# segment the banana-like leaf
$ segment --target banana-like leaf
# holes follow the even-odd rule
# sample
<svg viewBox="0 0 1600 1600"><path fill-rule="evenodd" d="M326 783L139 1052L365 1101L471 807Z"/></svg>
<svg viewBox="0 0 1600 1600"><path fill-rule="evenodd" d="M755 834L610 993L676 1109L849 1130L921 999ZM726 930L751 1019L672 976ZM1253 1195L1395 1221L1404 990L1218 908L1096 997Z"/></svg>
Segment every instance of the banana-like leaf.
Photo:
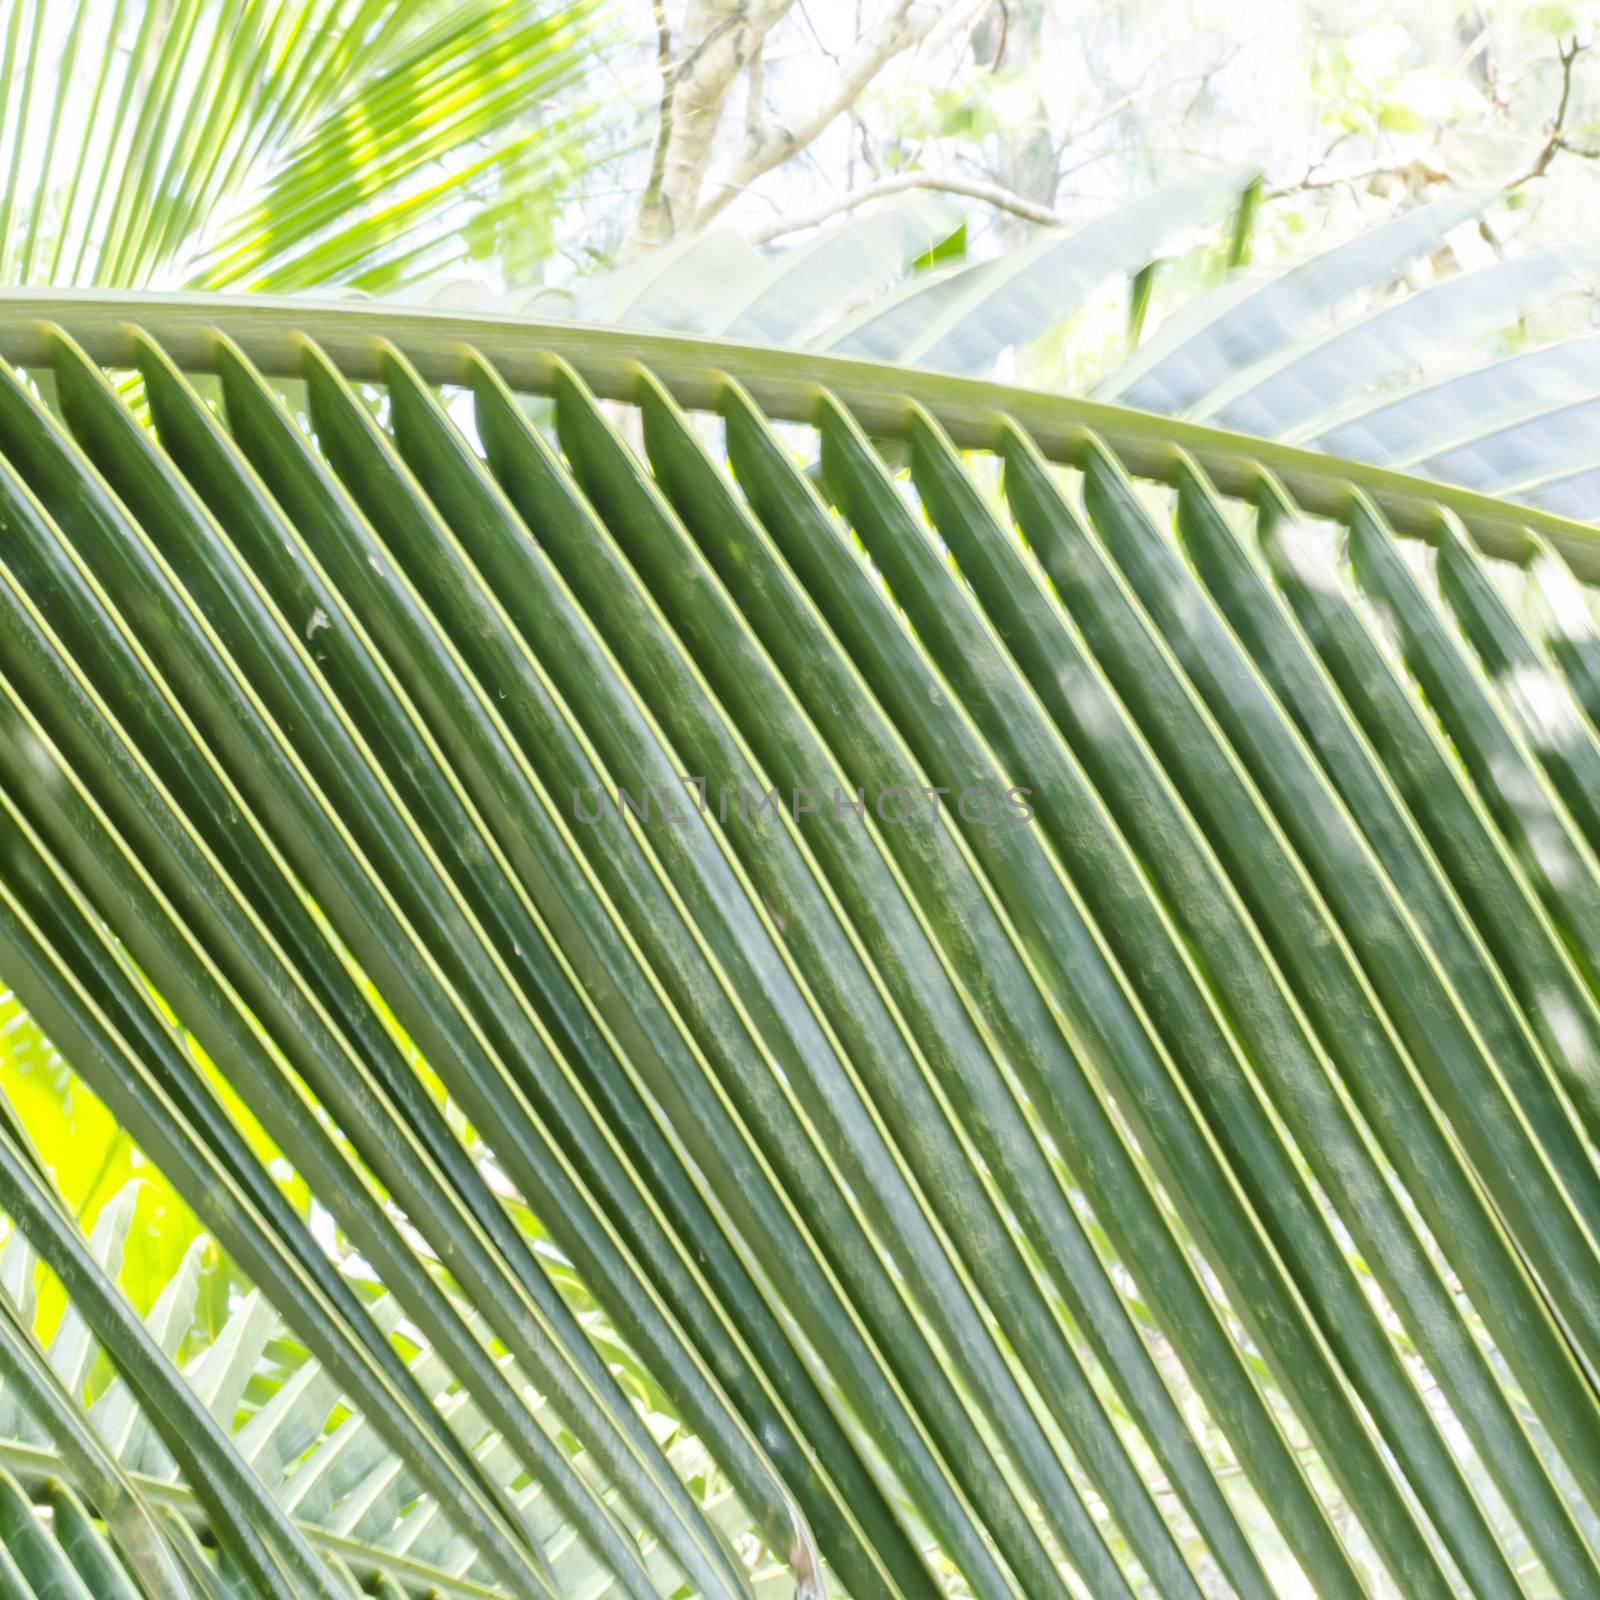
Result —
<svg viewBox="0 0 1600 1600"><path fill-rule="evenodd" d="M1600 578L1600 538L1562 518L1371 463L1105 404L746 343L367 302L21 295L1 311L0 494L0 974L255 1285L179 1374L194 1254L141 1326L113 1284L124 1201L85 1240L14 1125L0 1130L0 1191L29 1249L0 1259L14 1326L26 1329L35 1255L65 1279L75 1308L52 1342L55 1411L8 1371L0 1405L45 1427L0 1449L0 1533L16 1583L66 1570L145 1582L97 1533L107 1459L163 1517L160 1546L202 1593L347 1592L351 1583L475 1595L1140 1595L1528 1597L1600 1590L1600 694L1590 583ZM309 1227L238 1123L237 1102L316 1198ZM28 1506L72 1444L78 1507L42 1522ZM72 1440L58 1427L105 1354L118 1371ZM137 414L107 375L133 367L143 380ZM81 1478L91 1428L103 1485Z"/></svg>

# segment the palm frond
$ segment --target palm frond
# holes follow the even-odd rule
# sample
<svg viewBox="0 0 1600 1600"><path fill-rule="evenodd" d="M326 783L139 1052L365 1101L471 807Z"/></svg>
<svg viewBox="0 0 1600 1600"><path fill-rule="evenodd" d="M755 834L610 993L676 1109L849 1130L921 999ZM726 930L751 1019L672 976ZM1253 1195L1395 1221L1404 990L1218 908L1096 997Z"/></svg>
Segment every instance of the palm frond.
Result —
<svg viewBox="0 0 1600 1600"><path fill-rule="evenodd" d="M927 247L950 232L953 212L924 200L869 211L797 248L757 250L732 231L694 236L558 291L498 293L462 280L406 292L408 302L480 313L761 340L803 349L982 377L1006 358L1063 338L1074 383L1092 350L1073 357L1069 324L1107 281L1128 279L1136 347L1091 387L1097 399L1294 443L1471 486L1580 520L1600 510L1600 453L1581 339L1525 348L1524 320L1590 284L1592 248L1567 245L1515 256L1469 271L1442 270L1415 293L1396 293L1397 281L1431 257L1450 258L1450 237L1492 207L1492 194L1460 194L1422 205L1270 278L1243 272L1167 309L1154 333L1140 342L1150 290L1165 256L1192 250L1259 186L1246 169L1224 169L1168 188L1002 255L915 270Z"/></svg>
<svg viewBox="0 0 1600 1600"><path fill-rule="evenodd" d="M1600 1585L1600 1171L1600 731L1591 529L1469 489L1185 419L799 349L365 301L17 292L1 310L0 496L0 973L251 1285L217 1336L188 1351L199 1245L140 1322L114 1283L125 1198L84 1239L15 1125L0 1131L6 1301L0 1532L26 1583L68 1565L154 1592L127 1548L137 1531L200 1592L342 1592L346 1582L465 1594L1074 1594L1413 1596L1583 1594ZM69 1287L72 1308L43 1355L31 1340L32 1249ZM287 1200L285 1168L316 1198L310 1217ZM673 300L647 271L629 303ZM147 422L113 381L134 369Z"/></svg>
<svg viewBox="0 0 1600 1600"><path fill-rule="evenodd" d="M330 1566L332 1592L344 1596L341 1571L366 1587L385 1580L404 1593L470 1596L504 1592L487 1585L476 1547L425 1505L400 1515L419 1498L416 1476L343 1401L336 1380L311 1356L283 1366L267 1354L280 1323L258 1292L239 1302L216 1338L188 1356L181 1379L214 1422L230 1436L235 1453L318 1560ZM48 1412L60 1433L29 1424L28 1400L8 1403L0 1445L0 1537L38 1592L74 1594L72 1572L98 1597L134 1593L118 1552L153 1593L184 1593L182 1578L152 1579L150 1556L172 1561L171 1543L155 1531L174 1516L210 1537L222 1521L217 1504L196 1490L154 1430L128 1382L119 1376L91 1405L84 1407L85 1372L104 1352L77 1320L55 1333L41 1359L31 1333L12 1312L6 1373L34 1371L58 1399ZM599 1596L620 1591L616 1578L589 1554L562 1511L536 1482L517 1491L518 1511L540 1541L557 1592ZM410 1368L493 1473L516 1479L515 1449L457 1387L435 1352L425 1346L409 1359ZM199 1252L193 1250L150 1314L148 1330L170 1360L178 1355L175 1333L188 1328ZM132 1216L130 1195L102 1208L90 1242L92 1254L110 1274ZM19 1232L5 1246L3 1269L8 1284L30 1279L38 1263ZM239 1564L224 1550L200 1558L222 1593L244 1593ZM415 1332L391 1297L381 1293L368 1304L373 1319L386 1333ZM677 1569L658 1547L648 1543L641 1554L661 1592L679 1582ZM64 1462L110 1526L115 1541L60 1480ZM23 1514L30 1503L48 1508L54 1550ZM96 1456L92 1467L78 1461L73 1440L81 1435ZM723 1509L724 1532L729 1538L746 1532ZM684 1476L703 1481L692 1462Z"/></svg>
<svg viewBox="0 0 1600 1600"><path fill-rule="evenodd" d="M472 0L435 11L389 0L180 0L166 8L97 0L66 8L42 0L21 0L8 12L0 59L0 282L270 284L406 281L396 260L411 259L413 271L438 271L440 234L459 234L463 199L505 189L522 206L530 227L584 138L587 110L570 108L572 86L607 40L608 23L594 1Z"/></svg>

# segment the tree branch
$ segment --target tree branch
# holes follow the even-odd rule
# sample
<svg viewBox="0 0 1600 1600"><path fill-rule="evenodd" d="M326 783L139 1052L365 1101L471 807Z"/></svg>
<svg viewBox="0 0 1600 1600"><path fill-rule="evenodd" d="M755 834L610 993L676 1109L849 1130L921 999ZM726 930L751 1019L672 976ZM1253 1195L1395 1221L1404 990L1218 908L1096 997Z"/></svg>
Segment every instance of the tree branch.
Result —
<svg viewBox="0 0 1600 1600"><path fill-rule="evenodd" d="M759 178L812 143L837 117L845 113L890 60L933 35L943 35L991 4L994 0L949 0L941 7L921 0L895 0L886 14L862 35L840 63L831 91L792 127L769 127L758 144L717 180L695 218L695 227L702 230L737 196Z"/></svg>
<svg viewBox="0 0 1600 1600"><path fill-rule="evenodd" d="M763 136L763 113L762 100L764 80L764 41L758 39L746 68L747 86L746 92L745 133L746 149L757 148Z"/></svg>
<svg viewBox="0 0 1600 1600"><path fill-rule="evenodd" d="M1570 108L1574 64L1578 56L1588 48L1573 37L1564 45L1558 45L1558 56L1561 68L1561 88L1555 113L1547 125L1547 138L1528 168L1508 183L1506 188L1514 188L1544 175L1557 154L1565 151L1593 158L1591 153L1571 144L1564 135L1565 122Z"/></svg>
<svg viewBox="0 0 1600 1600"><path fill-rule="evenodd" d="M975 199L1040 225L1054 227L1067 226L1067 219L1051 208L1032 202L997 184L950 174L911 172L890 177L840 196L811 212L798 216L787 216L749 235L753 243L762 244L781 236L810 229L886 195L914 190L945 192Z"/></svg>
<svg viewBox="0 0 1600 1600"><path fill-rule="evenodd" d="M1414 191L1430 184L1451 182L1449 174L1418 156L1398 163L1377 163L1359 167L1324 170L1325 161L1314 161L1300 180L1263 191L1262 199L1270 202L1293 194L1371 183L1379 179L1398 178Z"/></svg>

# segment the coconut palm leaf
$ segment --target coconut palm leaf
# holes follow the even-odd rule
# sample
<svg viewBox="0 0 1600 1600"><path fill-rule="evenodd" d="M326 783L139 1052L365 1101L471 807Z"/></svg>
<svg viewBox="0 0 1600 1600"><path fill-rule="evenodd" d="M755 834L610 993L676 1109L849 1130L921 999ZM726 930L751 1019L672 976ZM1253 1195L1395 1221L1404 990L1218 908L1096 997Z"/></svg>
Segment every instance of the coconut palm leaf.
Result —
<svg viewBox="0 0 1600 1600"><path fill-rule="evenodd" d="M462 279L404 293L407 302L496 314L759 339L827 352L982 376L1007 355L1061 332L1107 279L1128 278L1133 352L1095 386L1100 398L1224 425L1461 483L1579 519L1600 510L1587 341L1580 339L1504 354L1525 338L1524 321L1588 280L1590 248L1566 245L1463 272L1451 270L1453 234L1491 206L1492 194L1457 195L1414 209L1267 280L1242 272L1189 300L1165 307L1154 333L1140 342L1164 250L1197 249L1194 229L1210 226L1219 260L1227 202L1237 196L1235 230L1257 188L1248 172L1224 170L1179 184L1001 255L924 268L928 243L948 233L949 212L925 201L869 211L794 249L754 248L730 231L683 237L612 272L559 289L497 293ZM1097 351L1074 352L1069 331L1063 368L1075 373L1102 360ZM1396 281L1409 270L1429 281L1415 293L1396 292Z"/></svg>
<svg viewBox="0 0 1600 1600"><path fill-rule="evenodd" d="M1031 244L997 259L957 266L947 273L912 279L901 292L823 332L812 342L817 349L975 374L989 370L997 356L1062 321L1099 282L1116 275L1134 275L1144 267L1160 245L1236 196L1253 178L1250 169L1227 169L1162 189L1068 233L1047 232Z"/></svg>
<svg viewBox="0 0 1600 1600"><path fill-rule="evenodd" d="M581 147L588 110L549 111L559 95L573 107L573 86L605 38L605 22L593 4L487 0L440 8L397 0L177 0L170 7L101 0L65 8L45 0L21 0L9 9L0 41L0 281L118 284L259 282L282 286L350 280L389 283L415 272L435 272L459 251L462 199L515 200L528 216Z"/></svg>
<svg viewBox="0 0 1600 1600"><path fill-rule="evenodd" d="M1592 523L1600 513L1596 495L1600 482L1600 471L1586 462L1580 469L1572 473L1562 472L1532 482L1519 489L1518 497L1530 505L1550 509L1559 515Z"/></svg>
<svg viewBox="0 0 1600 1600"><path fill-rule="evenodd" d="M779 344L808 332L829 315L838 315L846 298L870 292L898 276L906 263L950 235L960 221L957 212L934 197L919 196L882 208L827 231L805 245L770 257L761 276L731 302L703 332Z"/></svg>
<svg viewBox="0 0 1600 1600"><path fill-rule="evenodd" d="M193 1332L201 1242L139 1320L116 1284L131 1195L76 1223L14 1116L2 1128L1 1541L17 1593L119 1592L556 1595L1246 1595L1535 1596L1600 1589L1600 807L1596 535L1561 517L1379 464L1121 407L806 351L368 300L14 293L0 315L0 585L0 975L226 1252L247 1286L215 1335ZM40 1342L39 1263L66 1284L71 1308ZM1459 402L1434 395L1397 457Z"/></svg>
<svg viewBox="0 0 1600 1600"><path fill-rule="evenodd" d="M1470 460L1475 440L1492 440L1501 431L1535 419L1546 410L1584 398L1592 392L1596 343L1589 338L1577 338L1525 351L1445 379L1423 383L1373 400L1365 397L1320 423L1314 446L1329 453L1354 455L1389 466L1413 468L1447 451L1462 451Z"/></svg>
<svg viewBox="0 0 1600 1600"><path fill-rule="evenodd" d="M758 250L732 229L684 237L532 306L523 291L499 294L463 283L406 294L408 301L576 320L752 339L976 374L989 370L1000 356L1063 322L1104 279L1145 271L1155 251L1225 207L1253 180L1250 169L1226 168L1175 184L1073 230L1052 230L1010 255L906 275L908 266L954 229L958 214L927 196L868 211L793 249Z"/></svg>
<svg viewBox="0 0 1600 1600"><path fill-rule="evenodd" d="M478 311L556 317L779 342L794 341L815 331L818 324L901 277L907 263L953 230L958 214L931 197L914 197L849 220L798 248L761 252L732 229L687 236L567 290L491 292L484 284L462 279L418 287L403 295L407 302Z"/></svg>
<svg viewBox="0 0 1600 1600"><path fill-rule="evenodd" d="M1385 306L1303 347L1294 348L1239 371L1192 408L1192 415L1275 437L1299 435L1331 406L1421 367L1430 354L1453 340L1471 339L1500 326L1565 289L1576 287L1582 251L1561 245L1450 278L1393 305Z"/></svg>
<svg viewBox="0 0 1600 1600"><path fill-rule="evenodd" d="M1418 257L1432 250L1450 230L1486 207L1488 196L1462 195L1414 209L1321 254L1262 284L1246 276L1182 309L1098 388L1103 398L1162 412L1183 413L1220 386L1233 374L1305 337L1307 328L1347 303L1357 291L1384 285Z"/></svg>
<svg viewBox="0 0 1600 1600"><path fill-rule="evenodd" d="M238 1375L266 1377L265 1347L278 1322L259 1294L251 1294L237 1307L215 1340L187 1360L181 1380L231 1439L257 1488L296 1520L292 1525L312 1553L331 1568L335 1594L357 1593L340 1568L365 1585L387 1580L401 1592L465 1595L497 1592L469 1574L479 1567L477 1550L374 1514L387 1498L415 1499L416 1485L406 1466L373 1437L361 1418L341 1405L337 1386L313 1358L275 1376L277 1388L255 1409L244 1406ZM101 1464L78 1472L94 1485L88 1492L121 1539L115 1547L75 1495L58 1480L62 1460L39 1444L0 1444L0 1537L33 1586L21 1593L77 1595L74 1582L89 1583L92 1595L132 1594L138 1567L127 1554L150 1561L129 1528L170 1561L173 1552L154 1532L153 1507L209 1530L218 1519L217 1507L196 1494L171 1453L137 1463L127 1445L111 1454L101 1418L138 1402L120 1376L83 1421L77 1371L67 1372L59 1334L50 1347L44 1380L57 1399L49 1415L91 1442ZM520 1512L539 1537L563 1593L614 1593L614 1580L586 1552L561 1514L535 1486L518 1496ZM508 1479L516 1475L515 1459L484 1418L456 1395L441 1401L480 1456ZM93 1251L102 1258L119 1249L132 1212L126 1204L104 1207L95 1225ZM409 1363L420 1384L442 1394L453 1387L436 1354L424 1348ZM201 1575L233 1593L238 1569L223 1552L199 1556ZM381 1295L370 1306L375 1322L392 1334L404 1323L395 1302ZM677 1582L677 1568L657 1546L643 1552L663 1589ZM50 1508L54 1549L25 1512L30 1497ZM14 1310L10 1350L38 1349ZM171 1324L171 1304L165 1299L149 1319L152 1336ZM153 1593L183 1593L182 1580L172 1575ZM173 1280L178 1300L191 1292L189 1285ZM107 1490L119 1483L123 1503Z"/></svg>

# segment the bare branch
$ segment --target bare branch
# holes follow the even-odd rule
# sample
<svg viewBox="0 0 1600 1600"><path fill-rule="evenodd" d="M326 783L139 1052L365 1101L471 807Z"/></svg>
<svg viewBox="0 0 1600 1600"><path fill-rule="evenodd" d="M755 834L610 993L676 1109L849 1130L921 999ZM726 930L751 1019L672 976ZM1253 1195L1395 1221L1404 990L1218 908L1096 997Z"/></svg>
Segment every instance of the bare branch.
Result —
<svg viewBox="0 0 1600 1600"><path fill-rule="evenodd" d="M758 39L746 69L747 82L745 120L745 134L746 148L752 150L759 147L763 134L762 100L764 81L764 41Z"/></svg>
<svg viewBox="0 0 1600 1600"><path fill-rule="evenodd" d="M1557 154L1564 151L1593 158L1592 153L1571 144L1565 137L1564 130L1571 100L1574 63L1588 47L1574 37L1563 45L1558 45L1558 56L1561 68L1561 86L1555 113L1546 126L1546 140L1527 169L1508 183L1506 188L1514 188L1544 175Z"/></svg>
<svg viewBox="0 0 1600 1600"><path fill-rule="evenodd" d="M861 158L875 180L883 176L881 163L873 146L869 131L863 119L852 109L848 114L851 120L852 126L857 135Z"/></svg>
<svg viewBox="0 0 1600 1600"><path fill-rule="evenodd" d="M793 126L771 126L755 150L746 152L735 166L714 182L710 195L701 206L695 220L695 228L704 228L738 195L754 181L811 144L836 118L846 112L889 61L934 34L970 19L994 0L948 0L942 7L917 0L894 0L887 13L861 36L841 61L830 91Z"/></svg>
<svg viewBox="0 0 1600 1600"><path fill-rule="evenodd" d="M981 23L988 11L998 6L1001 11L1004 25L1009 31L1010 11L1004 0L980 0L976 5L951 4L917 46L919 56L924 60L938 50L964 29L972 31ZM998 70L1001 63L998 59L990 64L990 70ZM1006 36L1002 33L1001 46L1003 51Z"/></svg>
<svg viewBox="0 0 1600 1600"><path fill-rule="evenodd" d="M762 244L780 236L807 230L887 195L916 189L956 194L975 199L1043 226L1058 227L1067 225L1067 219L1052 209L1030 201L999 185L952 174L913 172L895 175L840 196L823 206L801 216L787 216L749 235L753 243Z"/></svg>
<svg viewBox="0 0 1600 1600"><path fill-rule="evenodd" d="M1451 179L1448 173L1418 157L1396 163L1379 163L1358 167L1325 169L1325 161L1314 162L1299 180L1264 191L1262 201L1272 201L1298 193L1365 184L1374 184L1377 180L1398 179L1414 192L1433 184L1449 183Z"/></svg>

